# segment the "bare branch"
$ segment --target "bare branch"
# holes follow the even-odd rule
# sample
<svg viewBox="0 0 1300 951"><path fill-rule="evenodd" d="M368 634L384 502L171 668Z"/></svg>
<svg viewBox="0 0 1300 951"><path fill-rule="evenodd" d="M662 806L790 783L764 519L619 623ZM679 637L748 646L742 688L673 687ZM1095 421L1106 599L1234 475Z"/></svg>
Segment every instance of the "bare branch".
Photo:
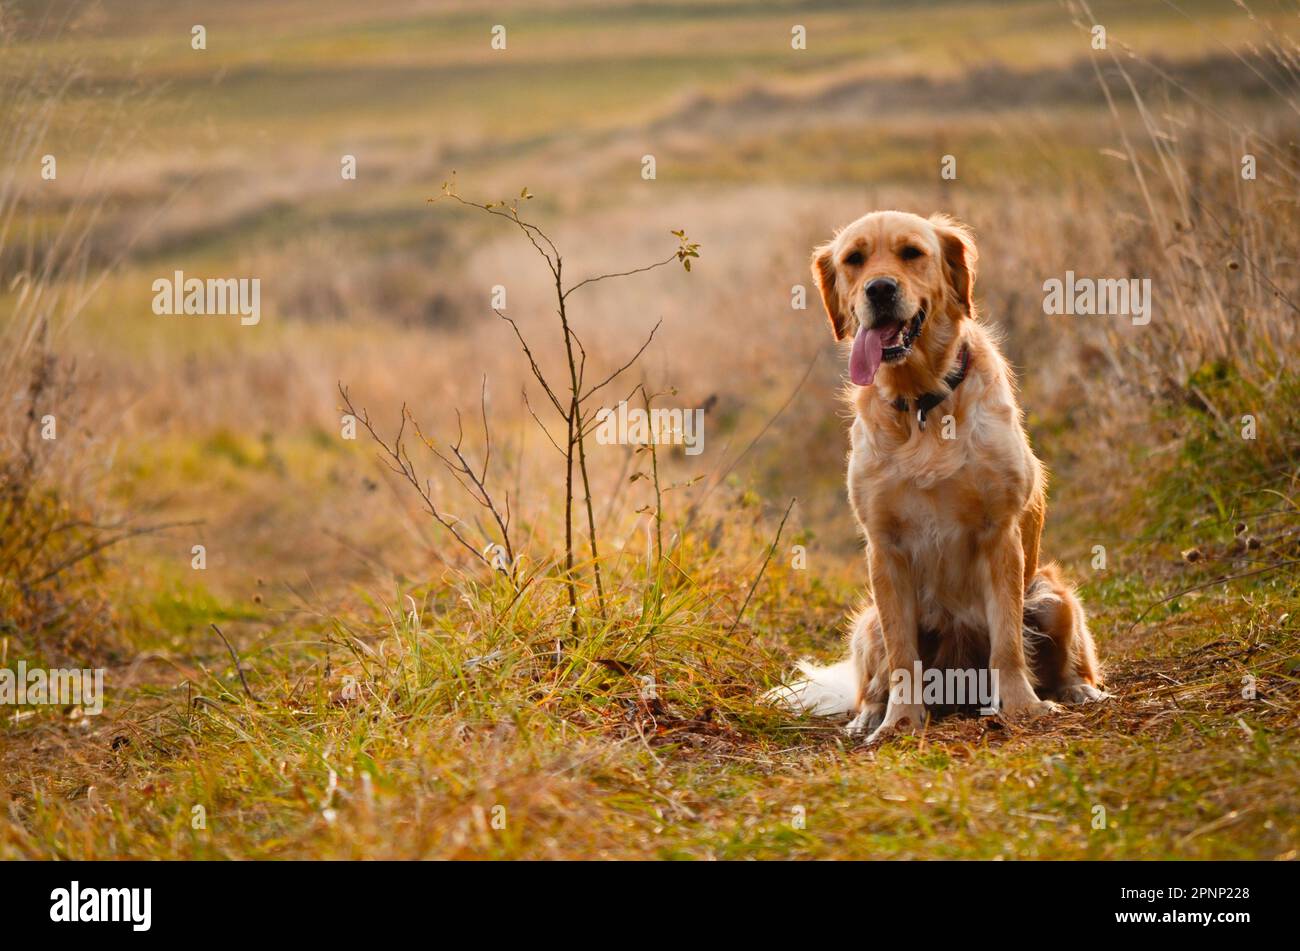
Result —
<svg viewBox="0 0 1300 951"><path fill-rule="evenodd" d="M430 485L427 479L422 485L402 440L406 419L406 409L404 405L397 437L391 446L377 433L364 407L359 411L354 407L347 389L340 382L339 391L349 413L360 420L375 442L380 446L387 458L384 460L395 473L401 476L417 491L430 515L452 535L459 544L477 560L492 569L493 565L456 527L457 520L443 514L433 500Z"/></svg>
<svg viewBox="0 0 1300 951"><path fill-rule="evenodd" d="M509 562L513 565L515 557L509 533L509 518L499 509L486 484L487 465L485 460L482 476L478 475L467 456L462 450L463 430L460 426L461 415L457 409L458 435L456 442L449 447L455 461L450 460L434 446L433 441L424 435L417 421L411 418L417 436L444 465L470 497L490 512L498 527ZM487 537L491 536L479 529ZM471 485L465 483L466 478Z"/></svg>
<svg viewBox="0 0 1300 951"><path fill-rule="evenodd" d="M634 365L652 342L663 321L661 317L656 323L646 340L629 360L598 384L591 388L579 398L579 402L585 401L596 392L615 380Z"/></svg>
<svg viewBox="0 0 1300 951"><path fill-rule="evenodd" d="M500 318L510 324L530 364L531 371L543 388L558 413L563 417L567 417L567 413L560 401L551 388L536 361L531 350L519 329L517 323L498 309L494 309L494 313Z"/></svg>
<svg viewBox="0 0 1300 951"><path fill-rule="evenodd" d="M138 536L150 534L172 528L199 525L202 521L186 521L156 524L124 529L115 535L95 541L76 550L60 561L44 574L35 579L21 582L26 586L33 587L44 583L54 578L75 564L93 556L106 549L121 542Z"/></svg>
<svg viewBox="0 0 1300 951"><path fill-rule="evenodd" d="M526 389L523 394L527 410L565 461L564 516L564 579L570 610L570 632L578 634L578 600L574 550L575 465L581 482L587 525L591 569L600 617L606 619L606 605L585 441L589 423L582 402L615 380L638 360L652 341L662 321L658 323L633 357L594 387L584 390L588 351L570 320L565 301L577 289L607 279L645 273L678 260L689 273L692 259L699 257L699 245L689 240L684 231L673 231L679 245L671 256L643 267L589 277L565 289L563 273L563 259L554 243L543 230L519 217L519 201L482 203L467 200L456 194L454 179L444 184L442 197L508 220L520 228L551 269L568 378L563 398L549 383L517 323L497 308L493 311L510 325L529 363L531 372L566 425L566 437L562 444L554 438L529 403ZM503 531L509 516L501 516L486 490L486 458L481 476L475 472L463 455L459 438L450 450L455 461L434 450L439 459L451 470L468 494L492 511ZM521 201L532 197L525 188L520 194ZM491 450L485 439L485 456ZM397 457L401 463L400 445Z"/></svg>
<svg viewBox="0 0 1300 951"><path fill-rule="evenodd" d="M666 259L641 267L625 271L607 273L587 278L575 284L563 292L562 297L566 299L577 290L587 285L610 279L630 276L651 271L665 266L680 258L678 252L675 252Z"/></svg>
<svg viewBox="0 0 1300 951"><path fill-rule="evenodd" d="M520 389L523 397L526 408L553 447L563 456L565 451L564 451L550 434L548 429L533 409L527 395L526 389Z"/></svg>
<svg viewBox="0 0 1300 951"><path fill-rule="evenodd" d="M487 377L484 373L482 380L480 401L484 443L484 454L481 481L485 481L491 456L491 438L486 409L486 399Z"/></svg>
<svg viewBox="0 0 1300 951"><path fill-rule="evenodd" d="M546 260L553 274L559 269L560 255L552 241L539 227L518 217L517 205L503 206L510 209L509 213L497 209L492 204L472 202L453 192L445 191L442 196L429 199L430 204L445 199L450 199L468 207L472 207L512 222L522 230L538 252ZM550 248L550 254L540 246L538 238Z"/></svg>

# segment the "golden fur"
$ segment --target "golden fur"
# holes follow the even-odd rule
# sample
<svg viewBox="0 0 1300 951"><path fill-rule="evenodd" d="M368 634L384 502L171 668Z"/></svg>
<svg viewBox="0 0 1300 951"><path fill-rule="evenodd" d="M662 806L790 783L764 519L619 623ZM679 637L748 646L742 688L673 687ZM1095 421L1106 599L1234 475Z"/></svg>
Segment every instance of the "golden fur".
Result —
<svg viewBox="0 0 1300 951"><path fill-rule="evenodd" d="M836 339L845 339L880 319L863 288L879 277L896 281L897 313L926 315L907 355L880 364L870 385L850 386L848 396L854 410L848 476L849 499L866 540L872 600L853 619L849 661L840 666L854 684L852 733L919 727L926 708L890 693L891 671L910 670L918 660L927 668L988 668L996 672L1003 714L1039 714L1053 709L1052 700L1080 702L1102 698L1100 672L1082 604L1055 564L1039 565L1039 545L1046 509L1046 473L1026 439L1012 374L989 331L978 320L973 295L977 254L970 230L949 218L883 211L861 217L815 251L812 268ZM914 413L897 409L895 399L914 401L922 393L947 394L922 429ZM956 364L962 342L970 349L965 380L951 393L942 381ZM811 681L818 678L817 668L804 668Z"/></svg>

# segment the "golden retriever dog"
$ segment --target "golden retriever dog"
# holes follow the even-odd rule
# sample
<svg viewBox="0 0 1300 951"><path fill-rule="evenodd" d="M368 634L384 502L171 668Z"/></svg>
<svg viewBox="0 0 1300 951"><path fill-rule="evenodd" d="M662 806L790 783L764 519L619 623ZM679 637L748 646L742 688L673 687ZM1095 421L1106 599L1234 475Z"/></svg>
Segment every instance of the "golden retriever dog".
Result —
<svg viewBox="0 0 1300 951"><path fill-rule="evenodd" d="M1046 510L1046 475L1025 434L1013 376L993 336L977 317L973 295L977 254L970 230L946 216L880 211L859 218L814 252L812 267L836 340L851 339L848 398L854 409L847 480L850 503L866 539L872 599L852 620L848 660L827 668L800 664L805 679L771 692L769 698L817 715L852 714L849 734L879 736L890 730L920 728L928 712L916 693L895 688L902 672L982 670L996 687L998 708L1005 715L1039 715L1055 708L1055 701L1078 703L1102 699L1100 670L1082 604L1055 564L1040 565L1040 537Z"/></svg>

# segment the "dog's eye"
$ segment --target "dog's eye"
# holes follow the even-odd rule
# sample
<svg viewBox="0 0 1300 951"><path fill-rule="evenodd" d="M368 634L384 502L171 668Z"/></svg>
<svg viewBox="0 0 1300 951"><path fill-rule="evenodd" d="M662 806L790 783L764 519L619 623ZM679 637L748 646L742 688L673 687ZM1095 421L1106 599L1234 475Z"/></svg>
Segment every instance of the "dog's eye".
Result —
<svg viewBox="0 0 1300 951"><path fill-rule="evenodd" d="M863 255L858 251L854 251L849 254L843 259L843 263L847 265L856 267L861 265L863 262Z"/></svg>
<svg viewBox="0 0 1300 951"><path fill-rule="evenodd" d="M920 249L914 246L904 246L899 253L900 257L905 260L912 260L923 256L924 252Z"/></svg>

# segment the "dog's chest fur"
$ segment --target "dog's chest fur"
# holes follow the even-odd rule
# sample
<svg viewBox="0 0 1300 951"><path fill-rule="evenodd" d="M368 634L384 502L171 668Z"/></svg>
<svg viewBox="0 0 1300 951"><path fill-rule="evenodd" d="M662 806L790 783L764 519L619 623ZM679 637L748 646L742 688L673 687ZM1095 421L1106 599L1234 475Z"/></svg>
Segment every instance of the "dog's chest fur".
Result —
<svg viewBox="0 0 1300 951"><path fill-rule="evenodd" d="M987 634L986 605L988 569L981 556L987 540L1016 521L1032 488L1035 469L1010 391L1002 392L997 381L974 376L931 414L925 431L918 429L915 419L870 393L860 400L853 425L848 477L849 498L869 545L887 546L907 560L917 596L917 622L922 628L982 640Z"/></svg>

